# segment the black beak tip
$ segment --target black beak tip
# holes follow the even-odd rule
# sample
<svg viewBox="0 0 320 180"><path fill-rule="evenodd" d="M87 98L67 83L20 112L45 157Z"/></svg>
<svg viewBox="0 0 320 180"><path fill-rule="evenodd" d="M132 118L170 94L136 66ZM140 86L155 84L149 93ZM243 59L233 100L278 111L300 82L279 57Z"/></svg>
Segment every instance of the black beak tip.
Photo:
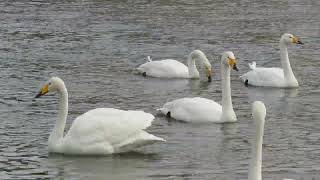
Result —
<svg viewBox="0 0 320 180"><path fill-rule="evenodd" d="M233 67L233 70L238 71L239 71L239 70L235 64Z"/></svg>
<svg viewBox="0 0 320 180"><path fill-rule="evenodd" d="M211 76L208 76L208 82L211 82L212 80Z"/></svg>
<svg viewBox="0 0 320 180"><path fill-rule="evenodd" d="M41 92L40 92L33 98L38 98L42 96Z"/></svg>
<svg viewBox="0 0 320 180"><path fill-rule="evenodd" d="M298 41L297 44L300 44L302 45L305 44L300 41Z"/></svg>

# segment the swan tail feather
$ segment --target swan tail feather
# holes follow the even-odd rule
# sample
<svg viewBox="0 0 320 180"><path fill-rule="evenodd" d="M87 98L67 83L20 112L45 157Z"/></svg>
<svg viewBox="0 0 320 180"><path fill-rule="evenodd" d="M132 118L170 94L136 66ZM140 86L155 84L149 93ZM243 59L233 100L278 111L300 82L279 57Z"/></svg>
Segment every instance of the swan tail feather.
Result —
<svg viewBox="0 0 320 180"><path fill-rule="evenodd" d="M140 65L139 64L136 68L137 71L141 73L143 73L145 68L143 66L144 64ZM150 56L147 56L147 62L152 62L152 60Z"/></svg>
<svg viewBox="0 0 320 180"><path fill-rule="evenodd" d="M250 69L254 70L256 67L256 62L254 60L251 64L250 62L249 65Z"/></svg>
<svg viewBox="0 0 320 180"><path fill-rule="evenodd" d="M141 65L137 67L136 70L141 73L143 73L143 68L141 66Z"/></svg>
<svg viewBox="0 0 320 180"><path fill-rule="evenodd" d="M248 81L247 77L248 73L246 73L238 77L245 83L247 83L247 79ZM254 60L252 63L248 63L249 67L251 70L255 70L256 68L256 63Z"/></svg>
<svg viewBox="0 0 320 180"><path fill-rule="evenodd" d="M243 81L244 80L244 76L246 74L244 74L240 76L239 75L239 79Z"/></svg>
<svg viewBox="0 0 320 180"><path fill-rule="evenodd" d="M155 136L144 131L142 131L134 135L130 138L118 145L117 146L116 151L119 152L127 152L132 150L143 146L152 144L158 142L165 142L166 140L160 137Z"/></svg>

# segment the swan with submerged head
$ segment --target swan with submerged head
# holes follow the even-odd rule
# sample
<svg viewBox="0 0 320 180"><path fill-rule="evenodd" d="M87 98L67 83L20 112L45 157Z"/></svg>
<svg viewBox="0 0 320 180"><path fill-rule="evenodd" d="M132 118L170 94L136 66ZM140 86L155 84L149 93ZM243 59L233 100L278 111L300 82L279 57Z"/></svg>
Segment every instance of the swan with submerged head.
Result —
<svg viewBox="0 0 320 180"><path fill-rule="evenodd" d="M250 71L246 73L241 76L240 77L245 84L248 85L258 86L279 87L297 87L299 86L298 82L295 77L293 72L289 61L287 48L289 44L303 44L299 39L299 38L291 34L283 34L281 38L279 43L280 49L280 57L282 68L261 68L256 67L256 62L252 62L252 64L249 64L251 71Z"/></svg>
<svg viewBox="0 0 320 180"><path fill-rule="evenodd" d="M176 60L170 59L161 60L157 61L152 61L150 57L148 55L148 62L145 63L141 65L137 68L138 71L144 75L142 76L148 76L162 78L188 78L199 79L200 77L198 69L197 69L195 61L198 60L202 61L205 67L206 71L206 75L208 79L209 83L211 80L211 73L212 75L211 65L205 54L202 51L198 50L194 50L189 54L188 59L188 66L187 66L180 62Z"/></svg>
<svg viewBox="0 0 320 180"><path fill-rule="evenodd" d="M73 122L68 132L64 136L64 132L68 111L68 93L63 80L57 77L53 77L47 81L36 96L38 98L50 92L57 92L59 95L59 115L53 130L49 136L48 147L50 152L67 154L90 155L104 155L125 152L133 150L135 148L152 143L166 141L163 139L143 131L150 126L154 118L153 114L146 113L142 111L128 111L110 108L99 108L91 110L77 117Z"/></svg>
<svg viewBox="0 0 320 180"><path fill-rule="evenodd" d="M237 120L235 112L234 112L231 98L230 77L230 70L233 69L238 71L236 59L234 55L230 50L222 54L221 61L221 77L222 99L222 106L214 101L209 99L199 97L191 98L183 98L179 99L169 102L165 103L163 107L158 110L164 114L177 120L189 122L214 122L218 123L229 122L234 122Z"/></svg>

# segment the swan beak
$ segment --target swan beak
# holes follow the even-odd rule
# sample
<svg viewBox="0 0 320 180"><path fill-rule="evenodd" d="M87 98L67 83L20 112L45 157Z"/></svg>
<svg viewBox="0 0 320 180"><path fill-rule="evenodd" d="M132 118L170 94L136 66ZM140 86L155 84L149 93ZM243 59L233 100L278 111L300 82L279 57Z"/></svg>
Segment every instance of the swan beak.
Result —
<svg viewBox="0 0 320 180"><path fill-rule="evenodd" d="M212 72L210 68L206 68L207 72L206 70L207 74L208 82L211 82L212 80Z"/></svg>
<svg viewBox="0 0 320 180"><path fill-rule="evenodd" d="M43 95L47 94L49 92L48 85L49 84L46 85L42 87L40 92L34 97L37 98L38 98L42 96Z"/></svg>
<svg viewBox="0 0 320 180"><path fill-rule="evenodd" d="M233 70L238 71L240 70L238 69L236 64L234 64L233 69Z"/></svg>
<svg viewBox="0 0 320 180"><path fill-rule="evenodd" d="M233 70L238 71L239 71L236 64L237 64L237 63L236 59L228 58L229 60L228 59L228 63L232 68Z"/></svg>
<svg viewBox="0 0 320 180"><path fill-rule="evenodd" d="M292 38L292 42L296 44L303 44L298 37L295 36Z"/></svg>

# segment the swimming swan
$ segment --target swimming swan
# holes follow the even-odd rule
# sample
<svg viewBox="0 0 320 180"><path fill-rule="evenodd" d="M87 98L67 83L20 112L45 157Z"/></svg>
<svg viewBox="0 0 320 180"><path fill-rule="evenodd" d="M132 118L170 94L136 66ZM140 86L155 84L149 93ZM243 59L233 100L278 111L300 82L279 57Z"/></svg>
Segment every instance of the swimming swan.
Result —
<svg viewBox="0 0 320 180"><path fill-rule="evenodd" d="M265 121L266 111L265 104L260 101L255 101L252 106L252 113L254 121L254 123L256 127L256 135L252 144L251 157L249 168L249 171L248 180L262 180L261 168L262 164L262 154L263 134ZM285 180L294 180L292 179L282 179Z"/></svg>
<svg viewBox="0 0 320 180"><path fill-rule="evenodd" d="M177 120L189 122L214 122L218 123L229 122L234 122L237 120L236 115L233 109L231 97L230 78L230 69L232 68L237 71L238 71L236 64L237 63L234 54L229 51L223 54L221 58L221 72L222 102L222 106L214 101L204 98L197 97L193 98L183 98L179 99L169 102L165 103L163 107L158 110L164 114Z"/></svg>
<svg viewBox="0 0 320 180"><path fill-rule="evenodd" d="M195 63L195 60L201 60L204 65L206 69L206 73L209 83L211 80L211 65L209 61L203 52L199 50L194 50L189 54L188 59L188 67L182 63L178 61L172 59L168 59L157 61L152 61L150 57L148 55L148 62L145 63L139 66L137 69L140 72L145 76L157 77L162 78L191 78L198 79L201 77L200 76Z"/></svg>
<svg viewBox="0 0 320 180"><path fill-rule="evenodd" d="M50 92L58 92L60 97L59 106L59 115L53 130L49 136L48 145L49 152L68 154L89 155L103 155L115 153L125 152L141 146L165 140L148 133L144 130L151 125L154 118L153 114L146 113L142 111L127 111L110 108L99 108L91 110L79 116L73 121L72 125L64 137L64 132L68 111L68 93L63 80L57 77L53 77L48 81L47 81L35 98L37 98Z"/></svg>
<svg viewBox="0 0 320 180"><path fill-rule="evenodd" d="M260 68L256 67L256 63L249 64L251 71L250 71L246 73L241 76L242 81L247 85L259 86L280 87L297 87L299 86L298 81L297 81L291 68L290 62L288 57L287 46L292 43L297 44L303 44L299 39L299 38L291 34L283 34L281 38L279 43L280 49L280 58L282 66L282 70L281 68Z"/></svg>

